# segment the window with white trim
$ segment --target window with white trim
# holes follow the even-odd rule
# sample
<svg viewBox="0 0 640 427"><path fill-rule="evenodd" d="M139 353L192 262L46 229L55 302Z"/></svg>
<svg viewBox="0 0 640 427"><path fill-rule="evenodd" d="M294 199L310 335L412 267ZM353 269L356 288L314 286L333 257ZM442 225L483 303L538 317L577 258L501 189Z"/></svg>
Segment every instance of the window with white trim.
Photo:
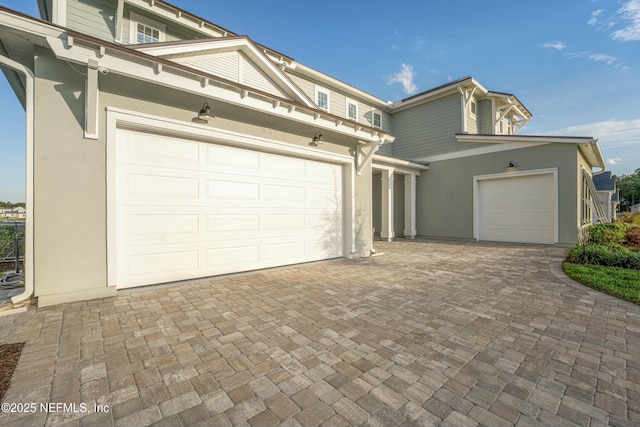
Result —
<svg viewBox="0 0 640 427"><path fill-rule="evenodd" d="M358 117L358 102L348 98L346 100L346 108L347 118L351 120L357 121Z"/></svg>
<svg viewBox="0 0 640 427"><path fill-rule="evenodd" d="M130 15L130 43L134 44L155 43L165 41L166 30L166 26L156 21L138 14L131 12Z"/></svg>
<svg viewBox="0 0 640 427"><path fill-rule="evenodd" d="M381 128L382 126L382 115L380 111L374 110L372 112L372 126L376 128Z"/></svg>
<svg viewBox="0 0 640 427"><path fill-rule="evenodd" d="M316 86L315 90L316 96L315 96L318 107L323 110L329 112L329 102L330 98L329 96L329 92L327 89L317 86Z"/></svg>
<svg viewBox="0 0 640 427"><path fill-rule="evenodd" d="M469 110L472 117L475 117L477 113L477 103L475 99L476 98L474 98L470 100L469 105Z"/></svg>

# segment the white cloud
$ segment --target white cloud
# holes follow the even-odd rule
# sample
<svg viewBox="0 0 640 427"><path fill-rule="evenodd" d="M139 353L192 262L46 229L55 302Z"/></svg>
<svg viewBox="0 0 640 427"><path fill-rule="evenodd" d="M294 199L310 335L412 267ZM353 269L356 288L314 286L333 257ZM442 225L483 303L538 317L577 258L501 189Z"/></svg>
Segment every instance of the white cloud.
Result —
<svg viewBox="0 0 640 427"><path fill-rule="evenodd" d="M592 12L591 17L588 21L588 24L594 26L598 24L598 16L602 14L605 10L603 9L599 9L597 10Z"/></svg>
<svg viewBox="0 0 640 427"><path fill-rule="evenodd" d="M405 64L403 63L399 72L390 77L388 84L400 83L403 88L403 92L410 95L417 91L417 86L415 85L414 80L417 74L416 73L411 65Z"/></svg>
<svg viewBox="0 0 640 427"><path fill-rule="evenodd" d="M626 26L618 30L614 31L611 35L614 40L627 41L640 41L640 0L627 0L616 12L622 20L625 22Z"/></svg>
<svg viewBox="0 0 640 427"><path fill-rule="evenodd" d="M611 165L615 165L622 161L622 158L616 157L612 158L609 158L607 161L607 163Z"/></svg>
<svg viewBox="0 0 640 427"><path fill-rule="evenodd" d="M588 58L599 62L604 62L610 65L616 63L620 60L619 59L613 56L604 54L590 54L589 53Z"/></svg>
<svg viewBox="0 0 640 427"><path fill-rule="evenodd" d="M551 48L559 50L561 50L567 47L565 43L560 41L549 41L551 42L546 42L541 46L544 48Z"/></svg>
<svg viewBox="0 0 640 427"><path fill-rule="evenodd" d="M640 142L640 118L631 120L608 120L567 127L550 132L549 135L583 136L590 136L599 139L603 148L626 148L637 147Z"/></svg>

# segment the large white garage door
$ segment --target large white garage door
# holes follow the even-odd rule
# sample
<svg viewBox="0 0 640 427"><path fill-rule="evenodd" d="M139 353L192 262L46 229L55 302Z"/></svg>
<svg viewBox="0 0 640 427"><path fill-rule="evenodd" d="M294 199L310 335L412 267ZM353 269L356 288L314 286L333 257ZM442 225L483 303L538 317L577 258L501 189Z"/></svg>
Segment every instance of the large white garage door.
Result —
<svg viewBox="0 0 640 427"><path fill-rule="evenodd" d="M478 213L478 240L513 242L553 244L555 240L555 206L554 175L550 173L480 180L477 187Z"/></svg>
<svg viewBox="0 0 640 427"><path fill-rule="evenodd" d="M118 129L117 133L115 216L116 222L117 286L131 287L256 269L343 256L343 214L342 169L340 165L195 141Z"/></svg>

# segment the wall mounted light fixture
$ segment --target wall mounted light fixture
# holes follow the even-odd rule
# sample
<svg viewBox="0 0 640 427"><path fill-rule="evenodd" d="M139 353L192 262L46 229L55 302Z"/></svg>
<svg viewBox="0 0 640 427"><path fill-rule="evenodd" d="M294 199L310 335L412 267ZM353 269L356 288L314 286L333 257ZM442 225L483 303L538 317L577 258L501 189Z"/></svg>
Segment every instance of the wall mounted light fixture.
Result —
<svg viewBox="0 0 640 427"><path fill-rule="evenodd" d="M197 123L208 123L209 118L210 119L215 119L215 116L211 114L211 108L208 104L208 102L204 102L204 103L198 114L198 116L191 120Z"/></svg>
<svg viewBox="0 0 640 427"><path fill-rule="evenodd" d="M319 130L314 136L312 140L309 144L311 146L316 147L323 142L323 136L321 132Z"/></svg>
<svg viewBox="0 0 640 427"><path fill-rule="evenodd" d="M507 168L506 167L506 172L515 172L517 170L513 162L510 161Z"/></svg>

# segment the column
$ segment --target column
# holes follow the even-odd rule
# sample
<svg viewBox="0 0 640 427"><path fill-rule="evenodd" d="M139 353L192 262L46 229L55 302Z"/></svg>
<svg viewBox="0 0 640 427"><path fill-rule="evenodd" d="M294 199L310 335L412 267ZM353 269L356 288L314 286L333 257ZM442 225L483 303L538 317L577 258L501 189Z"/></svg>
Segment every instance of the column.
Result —
<svg viewBox="0 0 640 427"><path fill-rule="evenodd" d="M413 239L417 236L416 223L416 174L408 174L404 176L404 232L405 238Z"/></svg>
<svg viewBox="0 0 640 427"><path fill-rule="evenodd" d="M394 174L393 169L388 170L384 169L382 172L382 183L381 187L382 195L381 199L382 203L381 216L381 238L388 241L392 241L395 236L394 225L394 199L393 195L394 189Z"/></svg>

